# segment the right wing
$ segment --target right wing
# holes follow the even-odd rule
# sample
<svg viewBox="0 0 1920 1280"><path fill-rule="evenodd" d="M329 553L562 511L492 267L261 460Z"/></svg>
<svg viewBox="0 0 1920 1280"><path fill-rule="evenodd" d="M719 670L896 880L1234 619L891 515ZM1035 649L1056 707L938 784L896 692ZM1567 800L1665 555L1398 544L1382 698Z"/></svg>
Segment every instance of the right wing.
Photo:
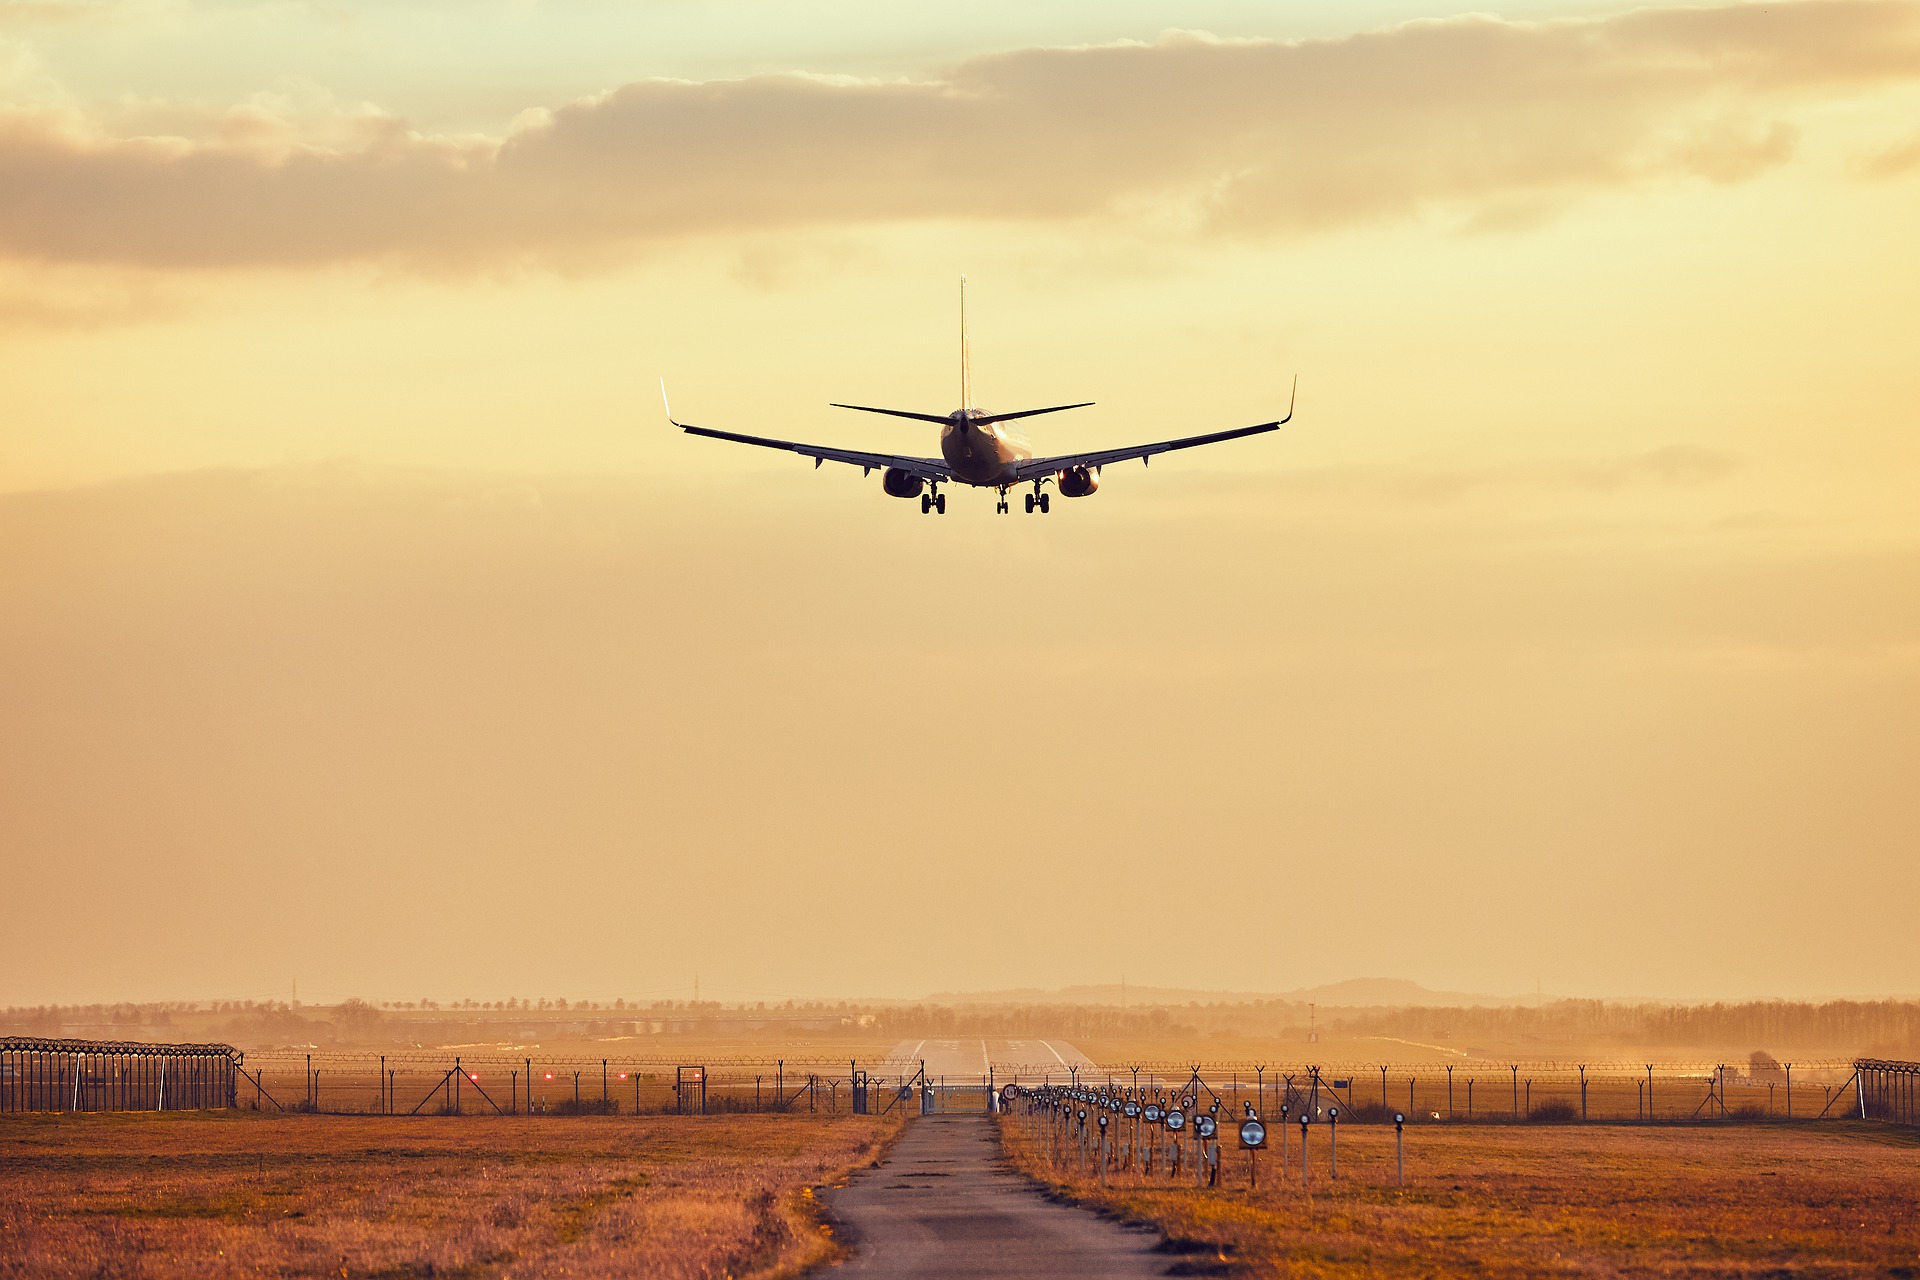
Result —
<svg viewBox="0 0 1920 1280"><path fill-rule="evenodd" d="M892 468L912 474L925 481L948 481L951 473L944 459L880 454L793 442L701 427L678 421L672 417L663 382L662 393L669 422L689 434L788 451L814 459L816 469L823 461L833 461L862 467L864 474L876 469Z"/></svg>
<svg viewBox="0 0 1920 1280"><path fill-rule="evenodd" d="M1074 454L1033 458L1018 463L1015 468L1016 482L1025 482L1070 468L1096 468L1137 458L1146 463L1153 455L1196 447L1276 430L1291 421L1295 400L1290 396L1288 414L1279 420L1221 431L1140 445Z"/></svg>

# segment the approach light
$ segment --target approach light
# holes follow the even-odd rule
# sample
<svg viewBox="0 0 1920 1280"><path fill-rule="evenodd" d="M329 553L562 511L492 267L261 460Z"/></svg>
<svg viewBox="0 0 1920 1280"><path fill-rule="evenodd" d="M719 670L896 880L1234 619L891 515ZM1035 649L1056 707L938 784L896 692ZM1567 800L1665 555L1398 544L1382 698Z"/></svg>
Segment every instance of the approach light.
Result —
<svg viewBox="0 0 1920 1280"><path fill-rule="evenodd" d="M1180 1109L1176 1108L1167 1112L1165 1120L1166 1127L1170 1130L1177 1132L1185 1127L1186 1117Z"/></svg>
<svg viewBox="0 0 1920 1280"><path fill-rule="evenodd" d="M1213 1138L1217 1128L1217 1123L1211 1115L1202 1115L1196 1119L1195 1126L1197 1135L1203 1140Z"/></svg>
<svg viewBox="0 0 1920 1280"><path fill-rule="evenodd" d="M1240 1143L1244 1148L1255 1149L1265 1146L1266 1130L1264 1124L1257 1118L1250 1117L1241 1123L1239 1130Z"/></svg>

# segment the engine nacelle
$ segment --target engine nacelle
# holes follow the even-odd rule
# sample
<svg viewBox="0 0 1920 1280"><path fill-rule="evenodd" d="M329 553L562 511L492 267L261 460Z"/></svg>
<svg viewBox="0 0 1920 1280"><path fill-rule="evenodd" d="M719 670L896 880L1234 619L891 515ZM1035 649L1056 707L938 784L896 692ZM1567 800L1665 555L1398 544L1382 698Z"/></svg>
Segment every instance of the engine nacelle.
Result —
<svg viewBox="0 0 1920 1280"><path fill-rule="evenodd" d="M889 495L899 498L910 499L921 495L924 488L924 482L921 477L912 472L897 468L887 468L883 473L883 491Z"/></svg>
<svg viewBox="0 0 1920 1280"><path fill-rule="evenodd" d="M1067 468L1058 473L1057 484L1062 497L1075 498L1089 496L1099 488L1099 478L1093 469L1086 467Z"/></svg>

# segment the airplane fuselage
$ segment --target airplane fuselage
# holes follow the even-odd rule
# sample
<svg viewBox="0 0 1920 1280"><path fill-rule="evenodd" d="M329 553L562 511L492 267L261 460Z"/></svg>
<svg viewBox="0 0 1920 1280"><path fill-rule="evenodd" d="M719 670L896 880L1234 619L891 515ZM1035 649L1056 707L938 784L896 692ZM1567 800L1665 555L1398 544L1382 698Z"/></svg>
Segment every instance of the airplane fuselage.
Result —
<svg viewBox="0 0 1920 1280"><path fill-rule="evenodd" d="M982 410L963 409L952 412L941 432L941 451L955 481L982 487L1003 487L1016 483L1016 465L1033 457L1031 447L1024 436L1000 423L977 423L974 418L987 416Z"/></svg>

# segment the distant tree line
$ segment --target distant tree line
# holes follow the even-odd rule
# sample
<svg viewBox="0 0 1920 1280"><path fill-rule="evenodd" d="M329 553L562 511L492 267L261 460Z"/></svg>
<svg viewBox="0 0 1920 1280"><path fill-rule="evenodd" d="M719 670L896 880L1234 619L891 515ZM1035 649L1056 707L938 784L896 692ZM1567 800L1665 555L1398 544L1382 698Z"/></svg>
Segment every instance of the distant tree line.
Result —
<svg viewBox="0 0 1920 1280"><path fill-rule="evenodd" d="M1471 1041L1476 1039L1611 1040L1647 1046L1766 1046L1777 1051L1851 1044L1861 1053L1910 1052L1920 1048L1920 1001L1743 1002L1696 1005L1623 1004L1594 1000L1563 1000L1537 1006L1340 1011L1320 1025L1349 1035L1392 1035L1416 1040Z"/></svg>
<svg viewBox="0 0 1920 1280"><path fill-rule="evenodd" d="M1388 1037L1469 1052L1478 1043L1556 1042L1725 1051L1852 1053L1894 1057L1920 1057L1920 1001L1765 1001L1684 1005L1565 1000L1530 1006L1357 1008L1317 1007L1281 999L1137 1006L1056 1003L976 1004L796 1001L744 1004L680 1001L577 1000L547 997L439 1002L348 1000L336 1005L304 1005L272 1000L190 1001L13 1007L0 1012L0 1034L57 1035L80 1026L130 1038L144 1028L155 1034L184 1018L240 1041L310 1041L405 1036L405 1028L432 1021L542 1023L559 1014L644 1030L648 1022L732 1031L763 1020L770 1035L785 1021L810 1020L809 1036L1120 1039L1263 1038L1305 1042L1311 1028L1326 1038Z"/></svg>

